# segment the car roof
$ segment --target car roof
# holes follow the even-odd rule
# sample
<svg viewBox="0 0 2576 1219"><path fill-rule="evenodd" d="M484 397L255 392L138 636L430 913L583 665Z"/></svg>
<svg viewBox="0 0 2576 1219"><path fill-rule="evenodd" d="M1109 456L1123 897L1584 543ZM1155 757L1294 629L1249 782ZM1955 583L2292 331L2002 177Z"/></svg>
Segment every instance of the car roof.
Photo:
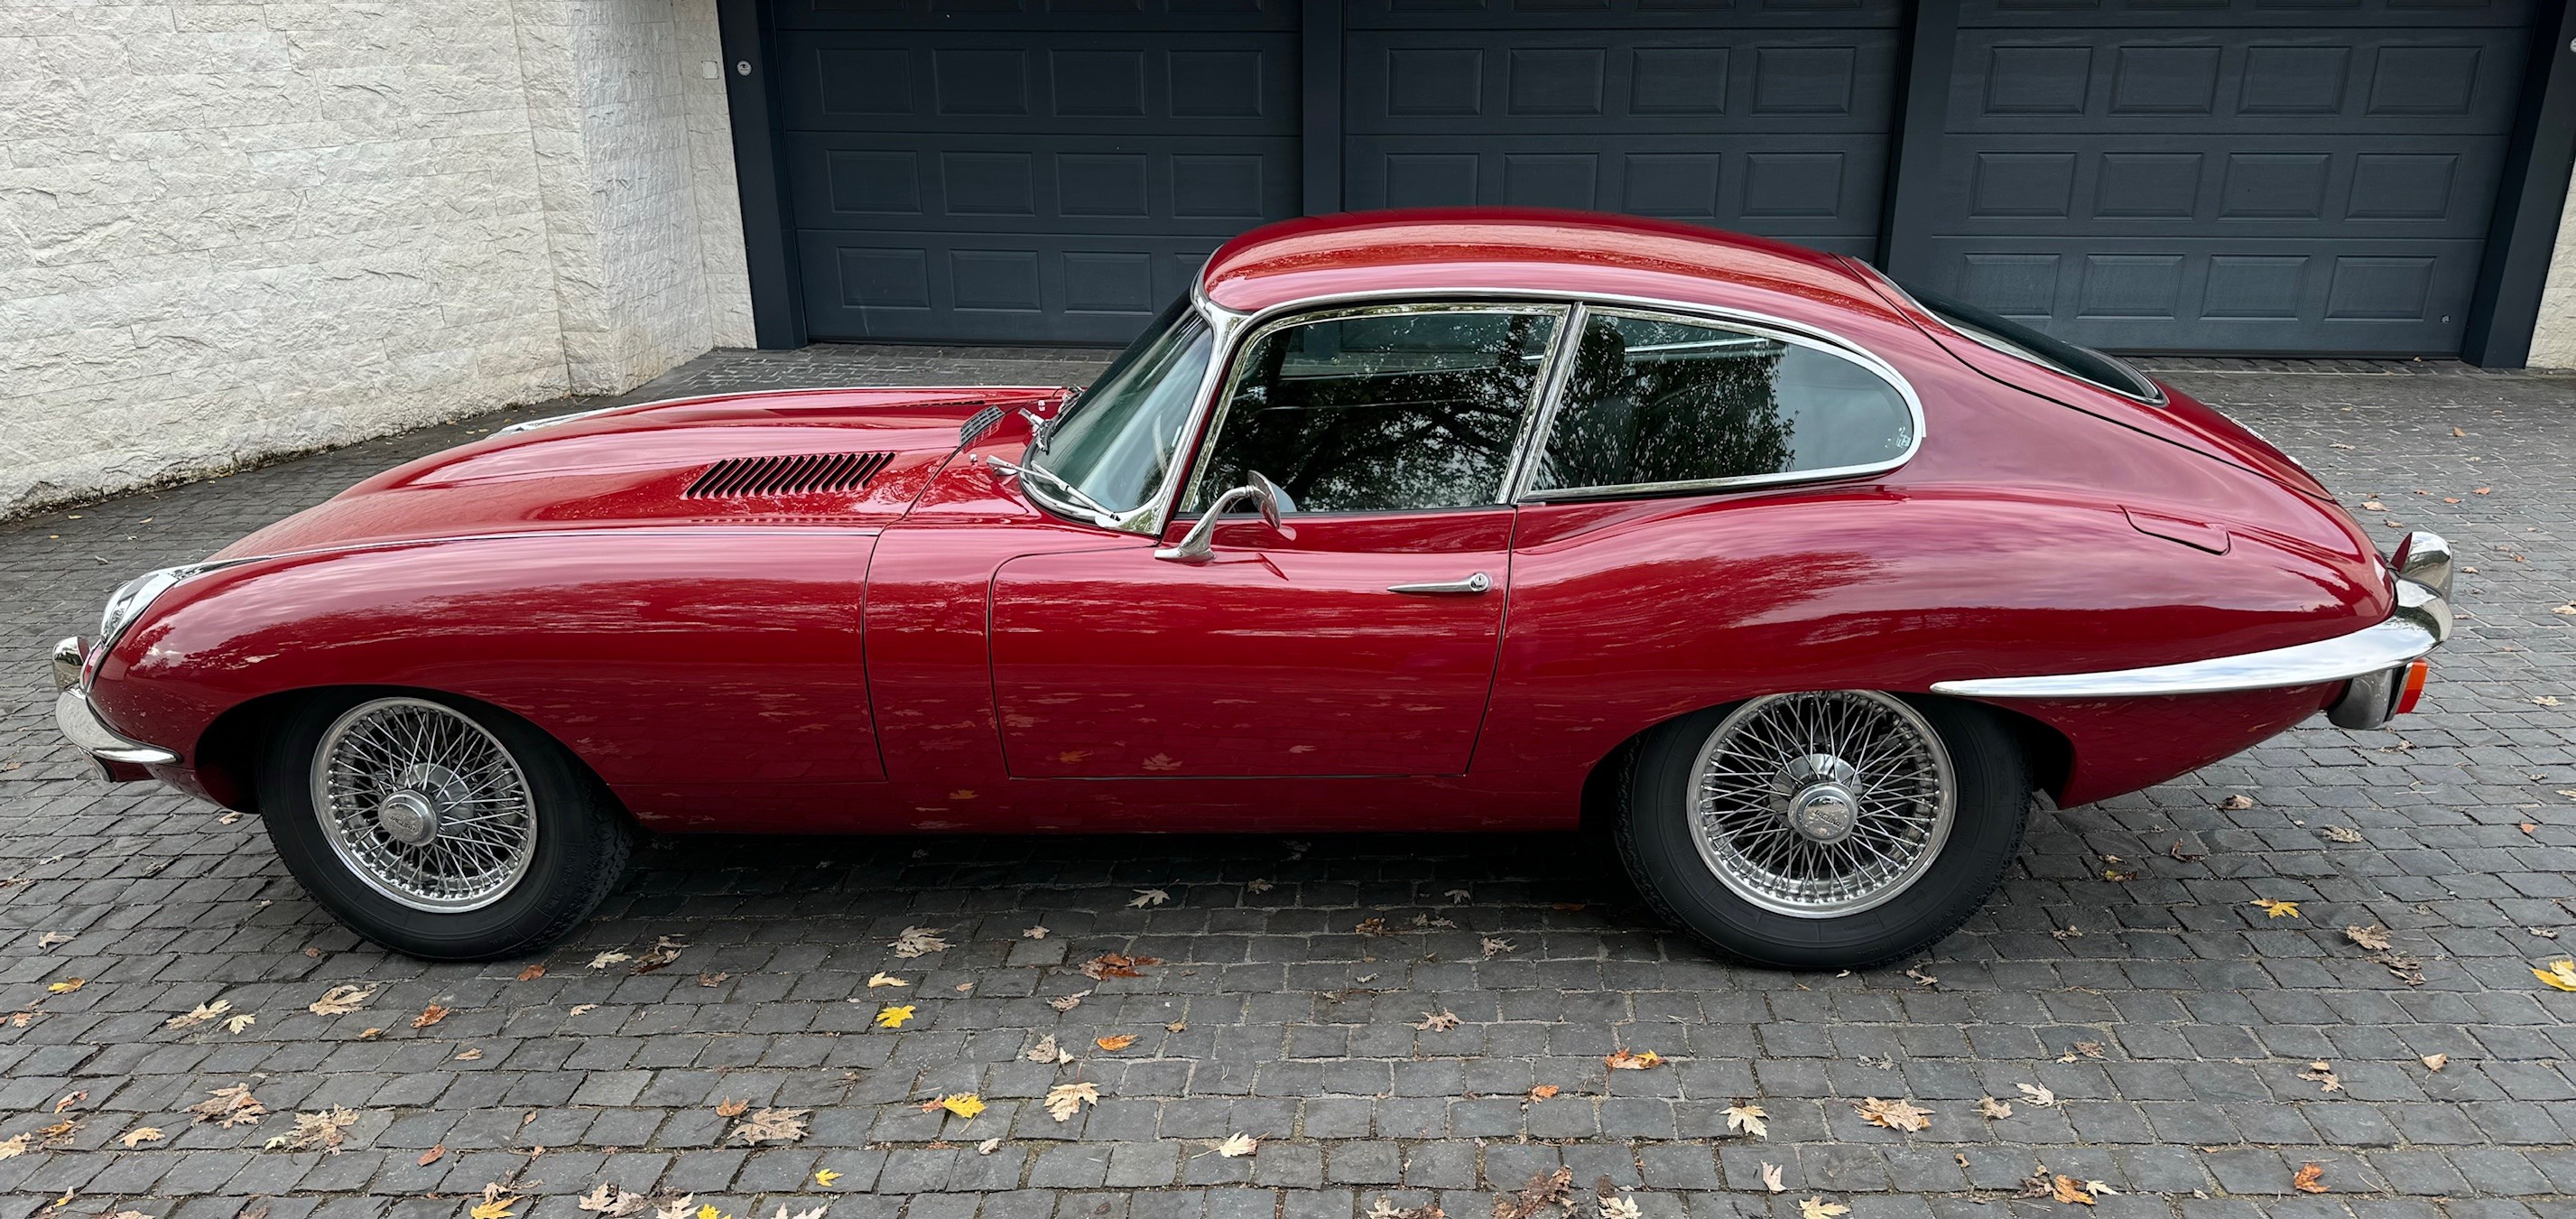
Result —
<svg viewBox="0 0 2576 1219"><path fill-rule="evenodd" d="M1601 213L1531 208L1464 207L1348 213L1285 221L1245 233L1216 250L1202 271L1201 290L1210 303L1241 313L1360 293L1533 291L1661 300L1750 312L1834 330L1856 321L1903 323L1902 318L1850 263L1836 255L1757 237L1675 222Z"/></svg>

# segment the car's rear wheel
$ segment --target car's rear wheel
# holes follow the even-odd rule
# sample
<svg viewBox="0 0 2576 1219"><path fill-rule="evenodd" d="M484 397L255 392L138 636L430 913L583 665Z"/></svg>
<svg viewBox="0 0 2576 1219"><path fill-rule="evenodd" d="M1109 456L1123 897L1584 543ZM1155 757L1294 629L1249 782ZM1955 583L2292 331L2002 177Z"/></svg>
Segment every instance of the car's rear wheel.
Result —
<svg viewBox="0 0 2576 1219"><path fill-rule="evenodd" d="M1848 968L1879 963L1926 948L1963 924L1991 895L2018 849L2034 790L2014 737L1980 707L1938 700L1913 701L1874 691L1815 691L1772 695L1682 718L1656 731L1644 743L1622 789L1615 832L1620 852L1644 895L1661 913L1733 956L1761 964L1794 968Z"/></svg>
<svg viewBox="0 0 2576 1219"><path fill-rule="evenodd" d="M543 733L511 716L468 704L410 693L349 693L309 700L284 718L267 742L258 778L260 807L271 838L287 867L314 897L362 936L401 952L436 960L485 960L544 947L577 927L619 881L634 843L632 826L594 779Z"/></svg>

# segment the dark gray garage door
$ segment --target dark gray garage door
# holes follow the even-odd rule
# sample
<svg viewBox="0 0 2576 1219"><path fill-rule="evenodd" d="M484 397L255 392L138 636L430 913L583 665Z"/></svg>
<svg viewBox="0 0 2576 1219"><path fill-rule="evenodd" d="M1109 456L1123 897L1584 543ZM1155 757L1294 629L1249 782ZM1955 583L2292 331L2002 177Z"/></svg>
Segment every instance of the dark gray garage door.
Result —
<svg viewBox="0 0 2576 1219"><path fill-rule="evenodd" d="M2352 1L2330 5L2248 0L2065 3L1965 2L1923 245L1896 270L2083 343L2122 349L2446 355L2458 350L2519 93L2529 15L2521 0Z"/></svg>
<svg viewBox="0 0 2576 1219"><path fill-rule="evenodd" d="M783 154L811 337L1029 342L1126 342L1228 235L1298 212L1295 0L1155 0L1117 5L1024 0L968 5L908 0L781 0L777 7Z"/></svg>
<svg viewBox="0 0 2576 1219"><path fill-rule="evenodd" d="M1348 0L1345 11L1345 203L1353 209L1481 202L1591 208L1694 221L1867 256L1875 252L1897 66L1898 0L1733 6L1642 0Z"/></svg>

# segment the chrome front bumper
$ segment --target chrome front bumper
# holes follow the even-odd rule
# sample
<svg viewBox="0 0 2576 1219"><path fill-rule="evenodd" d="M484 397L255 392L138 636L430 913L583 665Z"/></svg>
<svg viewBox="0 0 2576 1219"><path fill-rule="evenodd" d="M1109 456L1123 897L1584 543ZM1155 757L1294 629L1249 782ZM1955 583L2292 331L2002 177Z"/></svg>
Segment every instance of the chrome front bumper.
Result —
<svg viewBox="0 0 2576 1219"><path fill-rule="evenodd" d="M99 765L101 776L113 779L140 777L132 768L178 762L175 752L129 739L107 726L97 715L81 685L86 648L76 636L59 641L51 652L51 670L56 690L55 715L60 733Z"/></svg>
<svg viewBox="0 0 2576 1219"><path fill-rule="evenodd" d="M2329 714L2343 727L2376 727L2393 713L2407 667L2449 639L2454 627L2448 603L2452 580L2452 555L2447 543L2437 535L2418 531L2407 536L2395 557L2397 606L2386 620L2343 636L2271 650L2152 667L2074 674L1957 680L1934 683L1933 693L1981 699L2076 699L2197 694L2292 687L2348 680L2352 686Z"/></svg>

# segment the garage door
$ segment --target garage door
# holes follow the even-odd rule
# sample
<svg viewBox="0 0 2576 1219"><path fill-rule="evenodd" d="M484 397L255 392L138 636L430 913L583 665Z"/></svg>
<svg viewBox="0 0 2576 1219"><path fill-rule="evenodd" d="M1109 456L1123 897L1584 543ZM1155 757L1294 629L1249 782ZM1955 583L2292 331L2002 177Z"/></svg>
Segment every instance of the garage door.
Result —
<svg viewBox="0 0 2576 1219"><path fill-rule="evenodd" d="M2438 354L2458 352L2520 90L2529 12L2519 0L2359 0L2329 5L2256 0L2051 2L2043 12L2013 0L1965 0L1922 246L1897 266L1936 287L2085 343L2116 349L2215 352Z"/></svg>
<svg viewBox="0 0 2576 1219"><path fill-rule="evenodd" d="M1591 208L1694 221L1866 256L1875 254L1898 57L1898 0L1826 0L1739 6L1690 0L1348 0L1345 11L1345 204L1355 208L1481 203Z"/></svg>
<svg viewBox="0 0 2576 1219"><path fill-rule="evenodd" d="M1152 0L1114 5L1015 0L965 5L925 0L780 0L775 10L784 163L810 337L1122 344L1185 285L1209 252L1233 233L1298 213L1295 0Z"/></svg>

